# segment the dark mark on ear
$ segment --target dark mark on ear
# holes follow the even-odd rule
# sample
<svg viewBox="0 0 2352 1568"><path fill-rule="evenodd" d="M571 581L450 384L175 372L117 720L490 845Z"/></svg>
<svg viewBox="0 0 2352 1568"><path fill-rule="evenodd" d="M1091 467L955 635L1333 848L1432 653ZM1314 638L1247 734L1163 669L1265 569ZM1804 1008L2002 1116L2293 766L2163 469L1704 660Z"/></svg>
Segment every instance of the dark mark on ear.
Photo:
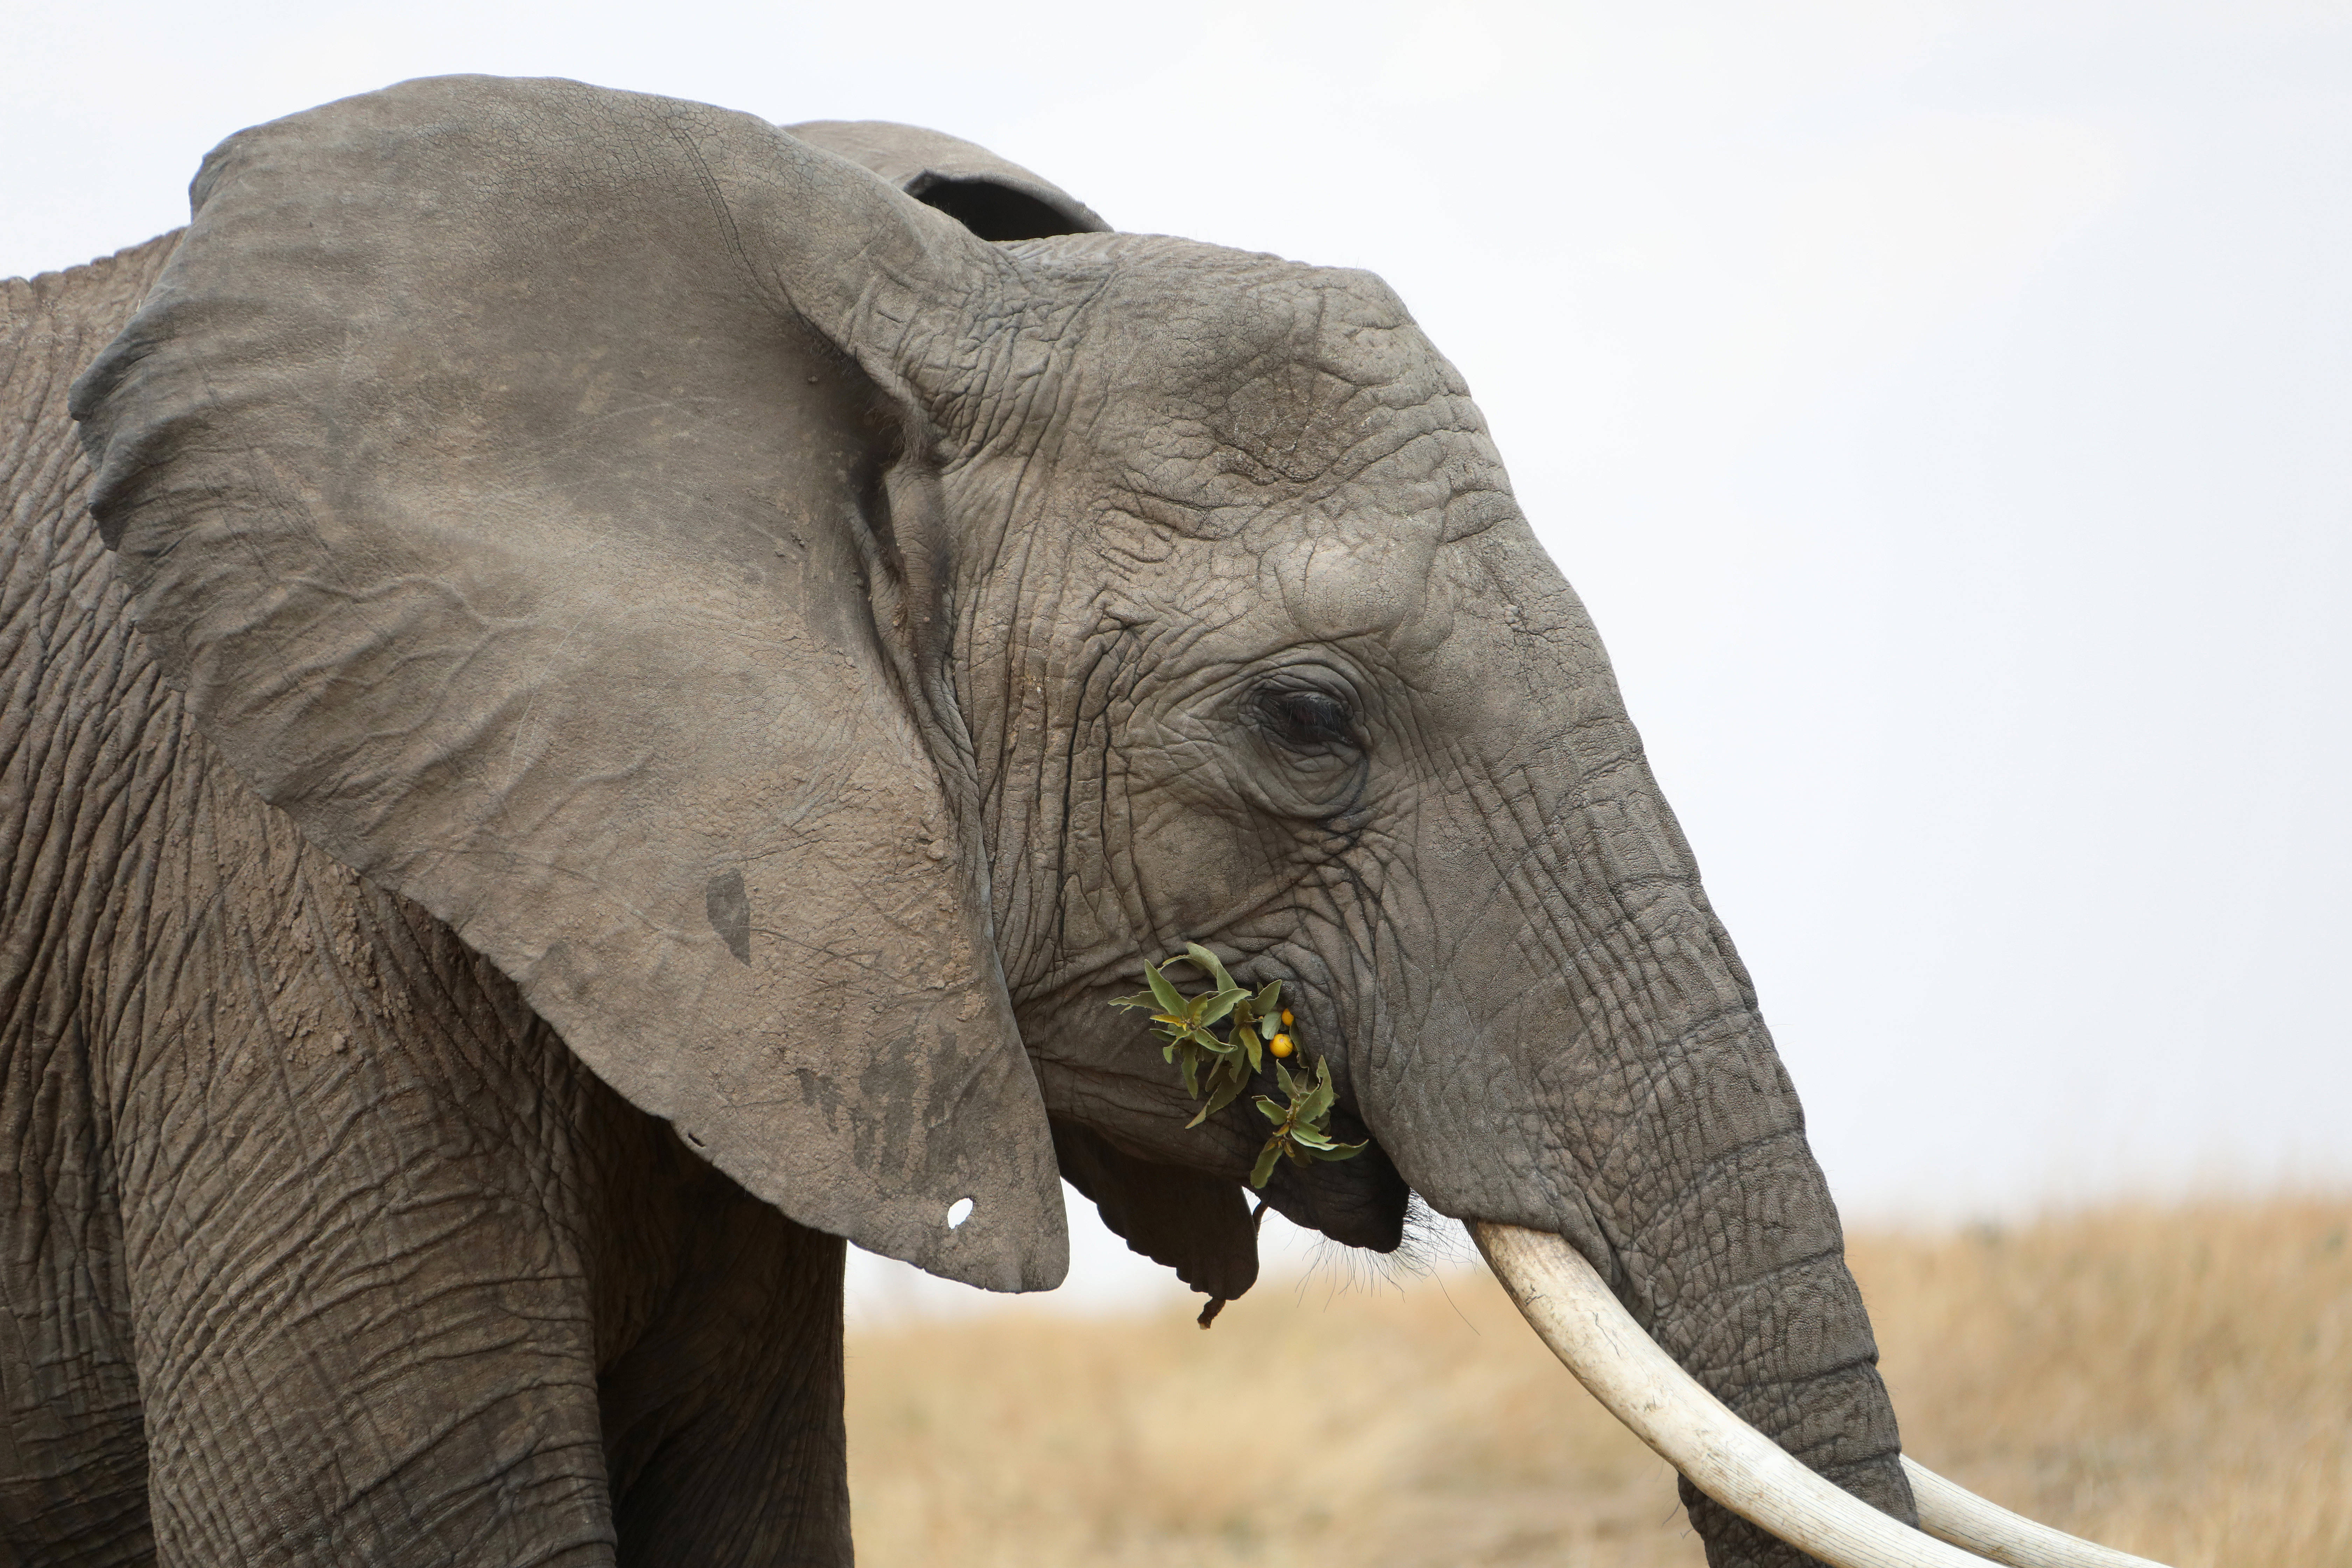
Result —
<svg viewBox="0 0 2352 1568"><path fill-rule="evenodd" d="M750 912L747 889L740 870L731 869L709 878L706 889L706 906L709 921L715 931L722 937L735 959L748 966L750 963Z"/></svg>

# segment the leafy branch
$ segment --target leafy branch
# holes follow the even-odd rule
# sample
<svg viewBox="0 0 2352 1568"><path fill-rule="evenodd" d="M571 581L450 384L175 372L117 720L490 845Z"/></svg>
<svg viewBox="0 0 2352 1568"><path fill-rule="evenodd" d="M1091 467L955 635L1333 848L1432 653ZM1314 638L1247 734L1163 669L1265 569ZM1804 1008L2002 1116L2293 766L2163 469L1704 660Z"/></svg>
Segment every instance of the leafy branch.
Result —
<svg viewBox="0 0 2352 1568"><path fill-rule="evenodd" d="M1327 1060L1300 1058L1301 1072L1293 1074L1284 1061L1297 1050L1291 1013L1280 1005L1281 981L1273 981L1254 992L1237 985L1213 953L1197 942L1188 942L1181 956L1213 982L1211 991L1186 998L1157 964L1143 965L1148 990L1113 1001L1110 1005L1150 1013L1163 1045L1163 1058L1179 1068L1188 1096L1206 1101L1187 1127L1196 1127L1237 1100L1259 1075L1270 1056L1283 1101L1258 1094L1253 1103L1274 1127L1249 1175L1252 1188L1264 1189L1279 1158L1286 1156L1302 1168L1314 1161L1339 1161L1360 1153L1367 1144L1337 1142L1329 1133L1328 1120L1336 1097Z"/></svg>

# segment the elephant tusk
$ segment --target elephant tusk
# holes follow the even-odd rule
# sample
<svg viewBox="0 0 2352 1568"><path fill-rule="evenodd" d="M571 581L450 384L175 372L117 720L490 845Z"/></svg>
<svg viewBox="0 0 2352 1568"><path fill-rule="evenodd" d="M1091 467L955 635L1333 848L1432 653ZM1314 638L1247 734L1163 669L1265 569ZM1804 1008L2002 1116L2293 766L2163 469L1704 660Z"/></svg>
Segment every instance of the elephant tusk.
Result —
<svg viewBox="0 0 2352 1568"><path fill-rule="evenodd" d="M2147 1561L2074 1538L2000 1509L1906 1460L1925 1529L1916 1531L1851 1495L1803 1465L1702 1387L1643 1331L1584 1258L1557 1235L1506 1225L1473 1222L1469 1231L1488 1263L1539 1337L1605 1407L1705 1493L1743 1518L1835 1568L1979 1568L1986 1558L2019 1568L2158 1568Z"/></svg>
<svg viewBox="0 0 2352 1568"><path fill-rule="evenodd" d="M2069 1534L1990 1502L1906 1457L1902 1459L1925 1531L2010 1568L2161 1568L2149 1561Z"/></svg>

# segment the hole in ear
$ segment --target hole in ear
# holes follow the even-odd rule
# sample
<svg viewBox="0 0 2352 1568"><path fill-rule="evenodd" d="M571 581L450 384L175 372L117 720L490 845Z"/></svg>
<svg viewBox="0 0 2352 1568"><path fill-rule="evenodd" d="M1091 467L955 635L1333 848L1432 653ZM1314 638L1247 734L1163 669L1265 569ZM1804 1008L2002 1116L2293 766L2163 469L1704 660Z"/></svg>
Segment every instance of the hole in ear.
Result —
<svg viewBox="0 0 2352 1568"><path fill-rule="evenodd" d="M1088 229L1046 202L1004 185L980 179L935 178L908 190L918 199L956 219L980 237L992 241L1013 241L1085 232Z"/></svg>
<svg viewBox="0 0 2352 1568"><path fill-rule="evenodd" d="M955 1201L947 1211L947 1224L950 1229L958 1228L970 1218L974 1207L973 1200L966 1196Z"/></svg>

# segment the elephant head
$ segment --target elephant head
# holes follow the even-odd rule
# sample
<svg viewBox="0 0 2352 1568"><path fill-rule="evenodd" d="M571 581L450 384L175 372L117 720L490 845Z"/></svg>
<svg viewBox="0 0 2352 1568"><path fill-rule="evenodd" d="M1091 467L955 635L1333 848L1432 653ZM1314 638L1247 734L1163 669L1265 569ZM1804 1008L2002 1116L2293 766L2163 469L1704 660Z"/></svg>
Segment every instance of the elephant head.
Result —
<svg viewBox="0 0 2352 1568"><path fill-rule="evenodd" d="M195 220L146 307L77 387L100 519L163 667L228 761L323 848L431 910L504 971L597 1074L793 1218L948 1276L1000 1289L1051 1287L1066 1268L1057 1170L1133 1241L1213 1295L1238 1294L1256 1269L1244 1183L1265 1130L1244 1100L1202 1125L1148 1034L1104 1004L1187 939L1208 943L1246 984L1280 979L1364 1157L1275 1172L1265 1200L1344 1242L1393 1247L1410 1194L1474 1225L1501 1264L1522 1229L1582 1258L1669 1359L1804 1465L1901 1521L1915 1517L1870 1329L1795 1097L1576 597L1535 541L1464 383L1378 279L1170 238L1117 235L1054 187L966 146L858 124L800 127L573 84L450 78L349 100L232 138L198 176ZM1685 1495L1717 1563L1796 1561L1795 1550L1693 1489Z"/></svg>

